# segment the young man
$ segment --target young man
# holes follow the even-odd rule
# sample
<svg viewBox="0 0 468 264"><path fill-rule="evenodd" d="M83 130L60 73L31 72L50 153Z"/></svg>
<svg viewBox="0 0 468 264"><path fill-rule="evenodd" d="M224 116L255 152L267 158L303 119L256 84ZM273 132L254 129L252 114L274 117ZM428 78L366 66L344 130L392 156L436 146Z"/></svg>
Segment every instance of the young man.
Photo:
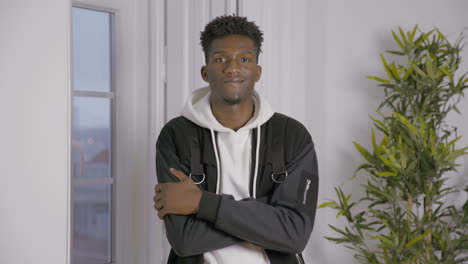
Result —
<svg viewBox="0 0 468 264"><path fill-rule="evenodd" d="M272 111L265 99L254 90L255 83L261 78L261 67L257 64L263 38L263 34L256 25L243 17L233 16L221 16L209 23L201 34L201 44L205 53L206 65L201 68L201 76L210 85L195 91L189 97L181 116L169 121L162 130L156 145L156 162L158 183L155 188L155 207L160 218L164 219L168 239L172 247L168 263L283 263L304 263L301 254L307 243L311 233L315 216L318 188L318 176L317 163L313 142L305 127L295 120Z"/></svg>

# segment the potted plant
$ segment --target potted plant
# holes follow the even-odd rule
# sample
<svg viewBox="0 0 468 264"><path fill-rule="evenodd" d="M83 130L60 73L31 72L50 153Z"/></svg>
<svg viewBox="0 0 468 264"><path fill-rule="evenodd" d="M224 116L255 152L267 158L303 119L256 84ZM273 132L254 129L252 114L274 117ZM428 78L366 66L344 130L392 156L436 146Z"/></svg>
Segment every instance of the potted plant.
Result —
<svg viewBox="0 0 468 264"><path fill-rule="evenodd" d="M368 150L354 141L355 147L365 160L357 169L355 174L363 169L368 175L367 183L363 185L363 198L353 201L339 187L335 188L338 200L324 203L318 207L332 208L338 211L337 216L345 218L346 222L344 228L328 225L337 233L338 237L326 237L327 239L343 245L355 251L355 258L362 263L468 263L468 201L461 209L445 203L444 199L448 194L459 191L453 186L447 186L447 172L456 171L456 158L468 153L468 148L457 148L456 143L460 139L455 128L447 125L446 118L451 111L459 112L457 105L468 85L468 72L456 78L455 73L459 67L462 36L452 44L437 28L425 33L416 26L411 31L405 32L400 28L391 34L400 50L387 52L395 56L399 56L405 59L403 65L394 62L388 63L385 57L381 55L383 66L387 75L385 78L373 77L385 91L385 98L378 109L379 118L371 117L378 132L371 131L372 149ZM379 111L391 112L385 116Z"/></svg>

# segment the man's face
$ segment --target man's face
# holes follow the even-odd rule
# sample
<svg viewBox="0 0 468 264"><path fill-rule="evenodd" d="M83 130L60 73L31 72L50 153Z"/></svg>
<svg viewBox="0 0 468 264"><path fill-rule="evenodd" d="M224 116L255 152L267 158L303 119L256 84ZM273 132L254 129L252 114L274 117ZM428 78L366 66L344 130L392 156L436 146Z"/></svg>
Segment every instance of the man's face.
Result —
<svg viewBox="0 0 468 264"><path fill-rule="evenodd" d="M260 79L261 73L261 68L257 63L256 58L257 50L252 40L246 36L238 35L229 35L224 37L216 39L212 42L209 51L207 65L201 68L201 74L203 79L210 84L212 95L211 99L222 103L231 105L240 103L251 98L255 84Z"/></svg>

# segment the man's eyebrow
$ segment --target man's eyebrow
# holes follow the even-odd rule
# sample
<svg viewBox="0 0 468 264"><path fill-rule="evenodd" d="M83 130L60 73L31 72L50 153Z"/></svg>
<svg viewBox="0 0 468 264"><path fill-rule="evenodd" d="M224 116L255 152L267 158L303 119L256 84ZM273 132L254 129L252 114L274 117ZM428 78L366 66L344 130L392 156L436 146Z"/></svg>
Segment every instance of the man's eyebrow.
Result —
<svg viewBox="0 0 468 264"><path fill-rule="evenodd" d="M247 54L255 55L255 52L248 50L244 50L237 53L244 54L242 53ZM224 51L215 51L211 53L211 55L222 54L228 53Z"/></svg>

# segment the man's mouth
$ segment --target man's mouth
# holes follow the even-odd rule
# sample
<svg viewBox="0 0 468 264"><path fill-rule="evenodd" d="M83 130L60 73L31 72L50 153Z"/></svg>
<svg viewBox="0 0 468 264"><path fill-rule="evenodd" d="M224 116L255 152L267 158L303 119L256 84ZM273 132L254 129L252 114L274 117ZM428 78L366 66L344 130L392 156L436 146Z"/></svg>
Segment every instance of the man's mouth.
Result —
<svg viewBox="0 0 468 264"><path fill-rule="evenodd" d="M239 84L244 82L244 80L240 79L228 79L224 80L224 83L229 84Z"/></svg>

